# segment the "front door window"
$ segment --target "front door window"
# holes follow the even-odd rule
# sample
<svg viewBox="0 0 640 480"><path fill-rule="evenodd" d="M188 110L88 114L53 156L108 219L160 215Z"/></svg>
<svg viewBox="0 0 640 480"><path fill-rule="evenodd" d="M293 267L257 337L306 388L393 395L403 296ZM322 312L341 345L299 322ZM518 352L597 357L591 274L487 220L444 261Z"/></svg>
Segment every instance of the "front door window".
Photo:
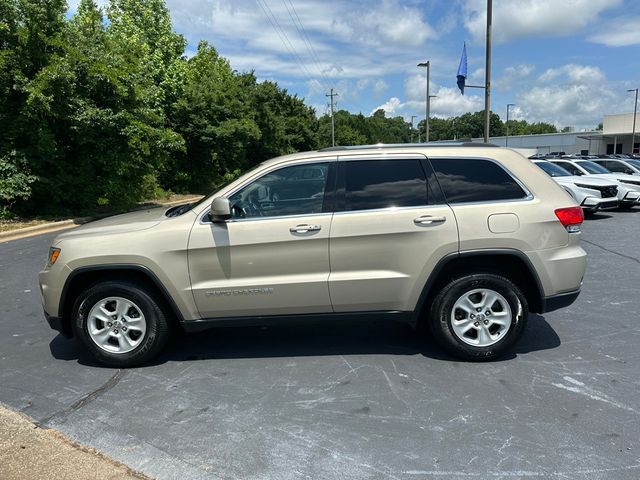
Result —
<svg viewBox="0 0 640 480"><path fill-rule="evenodd" d="M329 163L315 163L290 166L273 171L261 177L234 194L229 198L232 208L233 218L277 217L293 215L310 215L322 213L329 166Z"/></svg>

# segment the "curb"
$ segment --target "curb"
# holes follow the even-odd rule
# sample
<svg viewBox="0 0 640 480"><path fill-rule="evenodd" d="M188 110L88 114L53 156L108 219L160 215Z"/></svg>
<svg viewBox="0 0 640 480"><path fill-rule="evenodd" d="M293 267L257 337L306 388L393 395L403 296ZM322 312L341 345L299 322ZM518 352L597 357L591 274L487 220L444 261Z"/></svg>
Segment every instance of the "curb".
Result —
<svg viewBox="0 0 640 480"><path fill-rule="evenodd" d="M61 221L45 223L4 232L0 232L0 242L6 242L34 236L73 228L80 225L103 217L84 217L75 219L69 219ZM158 203L157 206L170 206L184 203L188 203L202 199L203 195L169 202ZM148 207L144 206L143 209Z"/></svg>

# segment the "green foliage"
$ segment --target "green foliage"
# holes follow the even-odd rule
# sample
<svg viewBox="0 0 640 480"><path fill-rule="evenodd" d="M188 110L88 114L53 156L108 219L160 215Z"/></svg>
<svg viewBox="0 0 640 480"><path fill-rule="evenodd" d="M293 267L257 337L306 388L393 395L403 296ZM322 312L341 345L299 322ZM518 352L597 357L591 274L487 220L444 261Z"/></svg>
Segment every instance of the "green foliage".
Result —
<svg viewBox="0 0 640 480"><path fill-rule="evenodd" d="M509 135L530 135L550 133L557 133L558 131L556 127L552 124L546 123L545 122L529 123L524 120L516 121L518 120L509 120L508 124L509 126Z"/></svg>
<svg viewBox="0 0 640 480"><path fill-rule="evenodd" d="M388 118L383 110L378 110L369 117L365 117L361 114L352 114L343 110L335 112L336 138L336 145L350 145L384 143L403 143L425 139L425 123L423 119L412 131L410 125L401 117ZM475 138L482 138L484 134L484 111L479 111L445 119L434 117L430 119L429 137L430 141L451 140L459 140ZM525 135L557 132L555 125L545 123L536 123L530 124L524 120L520 121L509 120L509 135ZM321 146L329 146L331 142L331 120L329 115L323 115L319 121L318 139ZM490 116L490 136L502 136L506 134L506 125L497 114L492 112Z"/></svg>
<svg viewBox="0 0 640 480"><path fill-rule="evenodd" d="M410 125L401 117L388 118L383 110L377 110L373 115L366 117L361 114L353 114L344 110L338 110L334 115L336 145L351 145L385 143L402 143L409 142L411 134ZM319 120L318 139L321 147L331 146L331 115L324 115Z"/></svg>
<svg viewBox="0 0 640 480"><path fill-rule="evenodd" d="M30 175L23 155L19 154L14 151L12 151L0 158L0 219L4 219L12 217L12 207L16 201L20 200L27 201L31 194L31 186L36 179L36 176Z"/></svg>

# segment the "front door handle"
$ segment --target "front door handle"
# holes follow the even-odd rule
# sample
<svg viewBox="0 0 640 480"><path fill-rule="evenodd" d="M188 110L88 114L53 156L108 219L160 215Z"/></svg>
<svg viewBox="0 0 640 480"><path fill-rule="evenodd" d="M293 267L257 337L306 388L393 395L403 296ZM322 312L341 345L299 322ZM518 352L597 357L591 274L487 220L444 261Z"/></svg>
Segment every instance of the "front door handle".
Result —
<svg viewBox="0 0 640 480"><path fill-rule="evenodd" d="M414 224L419 225L432 225L441 224L446 221L446 217L442 216L423 215L423 216L418 217L413 220Z"/></svg>
<svg viewBox="0 0 640 480"><path fill-rule="evenodd" d="M306 224L302 224L296 226L289 229L291 233L293 233L302 234L311 232L320 231L321 230L321 226L316 224L310 225Z"/></svg>

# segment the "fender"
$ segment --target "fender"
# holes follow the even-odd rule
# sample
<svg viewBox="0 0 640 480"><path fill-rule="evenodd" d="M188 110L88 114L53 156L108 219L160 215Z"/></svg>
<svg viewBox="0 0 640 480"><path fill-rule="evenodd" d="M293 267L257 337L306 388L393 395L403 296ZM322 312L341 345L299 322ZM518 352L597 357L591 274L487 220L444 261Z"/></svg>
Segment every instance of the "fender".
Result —
<svg viewBox="0 0 640 480"><path fill-rule="evenodd" d="M535 300L539 303L541 311L536 313L544 313L545 309L546 301L542 284L536 271L528 257L520 250L503 248L505 249L488 249L470 250L459 252L451 253L445 256L437 263L426 282L421 293L414 311L414 320L417 321L434 286L439 279L441 274L452 262L468 258L488 256L505 256L516 257L524 263L535 282L536 297Z"/></svg>
<svg viewBox="0 0 640 480"><path fill-rule="evenodd" d="M58 313L64 322L64 316L65 308L70 308L67 301L69 290L75 278L81 274L100 271L135 271L141 273L151 281L161 294L171 309L178 321L182 322L184 319L174 300L169 293L163 284L154 272L146 266L138 264L105 264L101 265L93 265L80 267L72 271L67 278L63 287L61 294Z"/></svg>

